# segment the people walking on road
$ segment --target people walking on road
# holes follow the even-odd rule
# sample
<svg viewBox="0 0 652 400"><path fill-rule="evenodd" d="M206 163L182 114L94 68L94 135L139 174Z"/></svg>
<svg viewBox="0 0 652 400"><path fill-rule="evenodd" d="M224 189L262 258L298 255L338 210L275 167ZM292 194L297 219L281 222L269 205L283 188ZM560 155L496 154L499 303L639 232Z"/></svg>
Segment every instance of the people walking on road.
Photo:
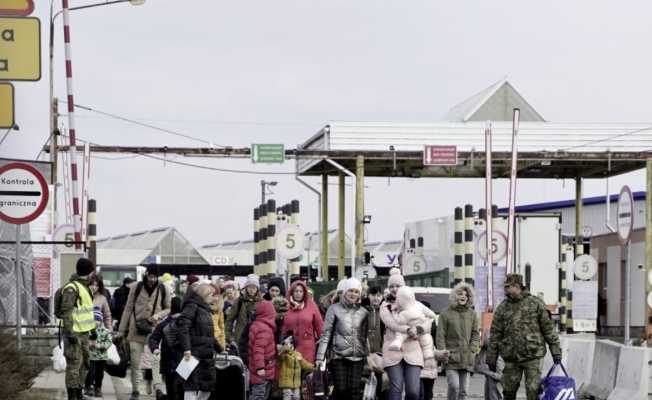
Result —
<svg viewBox="0 0 652 400"><path fill-rule="evenodd" d="M357 278L348 278L343 286L343 294L339 302L333 305L328 309L323 326L323 330L316 357L316 367L320 369L326 361L326 353L329 349L332 353L331 365L334 383L334 400L362 400L362 374L368 353L367 341L368 323L368 311L360 305L361 299L362 285Z"/></svg>
<svg viewBox="0 0 652 400"><path fill-rule="evenodd" d="M438 375L438 366L437 361L444 361L443 352L439 351L435 349L435 363L426 363L424 359L424 367L421 372L420 377L421 383L420 400L432 400L433 396L433 391L435 382ZM436 322L433 318L431 326L429 331L423 334L429 334L435 344L436 338ZM420 301L424 306L429 309L431 308L431 304L425 301Z"/></svg>
<svg viewBox="0 0 652 400"><path fill-rule="evenodd" d="M447 400L465 400L468 396L470 380L470 374L473 370L475 355L479 353L480 347L478 322L474 307L475 292L471 285L464 283L460 283L455 286L450 295L448 308L441 313L437 328L436 345L439 350L448 352L448 358L446 364L446 373L448 385Z"/></svg>
<svg viewBox="0 0 652 400"><path fill-rule="evenodd" d="M282 331L282 335L287 335L291 331L296 339L295 348L303 357L308 363L315 363L315 358L316 348L322 333L323 323L322 317L317 306L310 295L305 282L299 280L294 282L290 288L287 298L289 305L289 309L283 320Z"/></svg>
<svg viewBox="0 0 652 400"><path fill-rule="evenodd" d="M111 328L116 331L118 330L118 326L121 320L123 312L129 296L130 286L136 281L132 278L128 276L123 279L122 285L114 291L113 297L111 303L111 313L116 326Z"/></svg>
<svg viewBox="0 0 652 400"><path fill-rule="evenodd" d="M296 344L297 340L292 331L288 331L286 335L280 340L281 349L278 356L278 384L282 392L283 400L301 400L302 374L313 370L313 364L305 360L301 353L296 350Z"/></svg>
<svg viewBox="0 0 652 400"><path fill-rule="evenodd" d="M214 333L216 339L222 348L226 348L224 314L223 310L224 304L224 300L220 293L220 290L218 285L213 284L214 294L210 304Z"/></svg>
<svg viewBox="0 0 652 400"><path fill-rule="evenodd" d="M132 389L131 400L138 400L140 395L139 387L141 380L141 374L139 368L147 337L152 331L155 325L170 313L171 296L163 285L158 282L158 274L155 267L149 267L142 281L131 287L127 302L120 322L118 335L126 337L129 344L131 364L131 377ZM154 380L158 381L159 373L156 359L152 366L152 373Z"/></svg>
<svg viewBox="0 0 652 400"><path fill-rule="evenodd" d="M250 326L248 350L251 391L251 400L268 400L272 388L273 382L277 377L277 352L274 334L276 328L275 313L273 304L269 301L261 301L256 304L255 312L256 318Z"/></svg>
<svg viewBox="0 0 652 400"><path fill-rule="evenodd" d="M389 293L380 308L380 316L385 328L383 347L383 354L384 366L390 380L389 395L389 400L401 400L405 389L405 400L418 400L420 395L420 376L424 363L423 351L419 342L417 328L404 325L398 323L398 314L400 310L396 301L398 290L406 284L398 268L391 268L388 283ZM409 336L409 339L404 342L400 350L391 350L390 345L398 333Z"/></svg>
<svg viewBox="0 0 652 400"><path fill-rule="evenodd" d="M214 352L219 352L223 350L215 338L210 304L214 295L214 287L210 284L204 283L197 286L184 301L181 315L177 318L178 336L184 359L189 362L192 357L196 358L199 362L188 378L183 384L184 400L207 400L216 388L216 370L214 362Z"/></svg>
<svg viewBox="0 0 652 400"><path fill-rule="evenodd" d="M166 400L183 400L183 391L179 390L182 383L177 379L176 369L183 356L182 350L177 344L177 337L178 329L174 323L181 314L182 299L177 296L171 299L171 305L170 314L161 321L156 327L148 339L148 345L151 352L155 355L160 356L160 373L166 386ZM160 400L164 397L161 392L157 390L156 395L156 400Z"/></svg>
<svg viewBox="0 0 652 400"><path fill-rule="evenodd" d="M504 368L504 360L499 356L497 360L495 371L490 370L486 360L488 349L489 336L489 331L485 331L480 352L476 357L474 368L474 372L477 374L484 375L485 379L484 388L484 392L485 400L503 400L503 398L500 387L502 380L502 375Z"/></svg>
<svg viewBox="0 0 652 400"><path fill-rule="evenodd" d="M282 278L278 277L272 277L267 285L268 289L263 298L265 300L271 301L274 306L276 313L276 320L275 337L277 341L281 339L281 334L284 318L289 309L290 305L286 297L286 293L285 284Z"/></svg>
<svg viewBox="0 0 652 400"><path fill-rule="evenodd" d="M90 280L89 287L93 295L93 299L94 307L98 307L102 314L104 319L103 323L106 328L113 331L113 322L109 302L106 296L103 294L107 292L104 286L103 280L101 274L95 274Z"/></svg>
<svg viewBox="0 0 652 400"><path fill-rule="evenodd" d="M82 388L89 366L89 346L94 346L97 338L96 327L93 311L93 301L92 294L88 286L91 275L95 269L93 262L85 258L80 258L76 264L76 272L68 283L61 289L59 310L55 309L55 313L62 323L61 330L65 338L64 351L66 362L66 371L65 378L68 400L80 400L84 399Z"/></svg>
<svg viewBox="0 0 652 400"><path fill-rule="evenodd" d="M514 400L523 375L525 375L526 394L528 400L536 400L541 375L540 366L541 359L546 355L546 342L549 347L555 364L561 363L562 355L559 338L555 330L554 324L550 318L544 302L536 296L532 296L524 287L522 274L508 274L504 284L506 297L496 309L490 331L489 348L487 356L487 364L492 371L496 371L498 355L505 360L505 368L503 372L503 393L505 400Z"/></svg>
<svg viewBox="0 0 652 400"><path fill-rule="evenodd" d="M99 307L95 305L94 310L94 317L96 325L96 330L97 338L95 342L95 346L89 347L90 368L85 381L85 389L86 395L98 398L103 397L102 391L102 387L105 367L108 356L107 352L112 343L111 332L105 326L105 319Z"/></svg>
<svg viewBox="0 0 652 400"><path fill-rule="evenodd" d="M256 306L262 299L260 291L259 277L253 273L248 276L241 294L230 309L226 317L225 326L226 331L225 336L227 347L233 343L238 344L246 325L252 318L256 310ZM242 353L242 349L237 349Z"/></svg>
<svg viewBox="0 0 652 400"><path fill-rule="evenodd" d="M370 354L377 354L382 356L382 352L384 333L385 328L380 318L380 306L383 300L383 292L379 286L371 286L367 292L367 296L362 303L368 312L368 328L367 335L369 346L369 350ZM372 369L377 381L376 398L380 400L382 391L382 381L383 373L381 364L380 368Z"/></svg>
<svg viewBox="0 0 652 400"><path fill-rule="evenodd" d="M228 312L230 308L235 302L238 297L238 291L236 282L232 280L229 280L224 282L222 290L224 301L224 316L228 315Z"/></svg>

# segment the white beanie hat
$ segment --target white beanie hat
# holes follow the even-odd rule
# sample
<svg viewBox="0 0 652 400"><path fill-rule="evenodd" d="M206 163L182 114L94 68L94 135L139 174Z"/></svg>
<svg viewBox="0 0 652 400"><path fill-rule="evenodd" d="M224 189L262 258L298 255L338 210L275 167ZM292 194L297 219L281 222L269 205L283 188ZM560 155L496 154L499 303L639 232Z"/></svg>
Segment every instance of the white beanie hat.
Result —
<svg viewBox="0 0 652 400"><path fill-rule="evenodd" d="M388 287L397 285L400 286L406 286L405 281L403 277L399 268L394 267L390 269L390 275L388 281Z"/></svg>
<svg viewBox="0 0 652 400"><path fill-rule="evenodd" d="M246 281L244 286L246 287L252 285L258 288L260 288L259 278L257 275L253 274L249 274L247 277Z"/></svg>
<svg viewBox="0 0 652 400"><path fill-rule="evenodd" d="M338 282L338 283L336 291L339 292L344 292L344 289L347 279L343 279Z"/></svg>
<svg viewBox="0 0 652 400"><path fill-rule="evenodd" d="M352 289L356 289L361 292L362 290L362 285L360 281L356 278L351 277L353 278L349 278L344 281L343 289L343 293L345 293Z"/></svg>

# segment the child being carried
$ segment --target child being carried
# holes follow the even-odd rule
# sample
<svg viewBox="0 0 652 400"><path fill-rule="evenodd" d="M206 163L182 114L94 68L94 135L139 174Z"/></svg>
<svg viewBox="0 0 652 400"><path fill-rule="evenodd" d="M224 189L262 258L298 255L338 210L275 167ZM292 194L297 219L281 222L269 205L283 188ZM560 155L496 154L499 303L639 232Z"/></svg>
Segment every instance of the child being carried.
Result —
<svg viewBox="0 0 652 400"><path fill-rule="evenodd" d="M407 286L402 286L398 291L396 300L399 311L396 320L401 325L406 325L416 330L418 336L418 340L422 349L424 360L434 359L435 353L434 341L429 331L432 322L435 318L434 312L416 300L413 290ZM408 339L408 335L397 331L394 339L388 348L393 351L400 351L405 340Z"/></svg>

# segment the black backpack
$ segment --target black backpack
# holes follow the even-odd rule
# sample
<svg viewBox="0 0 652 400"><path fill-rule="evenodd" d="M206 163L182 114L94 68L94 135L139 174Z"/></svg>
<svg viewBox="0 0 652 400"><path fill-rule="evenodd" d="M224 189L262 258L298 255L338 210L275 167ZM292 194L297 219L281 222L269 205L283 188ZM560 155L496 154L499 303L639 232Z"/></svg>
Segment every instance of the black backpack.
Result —
<svg viewBox="0 0 652 400"><path fill-rule="evenodd" d="M165 343L170 349L174 349L180 344L178 338L178 330L176 326L176 322L177 321L173 320L165 326L162 330L163 336Z"/></svg>
<svg viewBox="0 0 652 400"><path fill-rule="evenodd" d="M59 319L63 319L64 316L61 309L63 300L63 294L64 288L71 282L68 282L56 291L54 297L54 315ZM77 302L79 303L80 299L77 287L74 283L72 286L77 294Z"/></svg>

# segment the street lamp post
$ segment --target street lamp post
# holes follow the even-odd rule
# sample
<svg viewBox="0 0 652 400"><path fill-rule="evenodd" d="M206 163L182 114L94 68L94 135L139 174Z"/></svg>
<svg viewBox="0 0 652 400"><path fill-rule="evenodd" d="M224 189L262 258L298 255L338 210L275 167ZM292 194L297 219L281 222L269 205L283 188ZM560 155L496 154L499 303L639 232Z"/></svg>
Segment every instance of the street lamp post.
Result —
<svg viewBox="0 0 652 400"><path fill-rule="evenodd" d="M51 0L50 10L49 33L49 104L50 126L50 133L51 137L50 144L50 157L52 164L52 183L54 188L53 199L55 222L56 226L57 194L58 158L57 118L58 114L56 100L54 97L54 82L53 63L54 41L54 24L57 17L63 13L63 9L54 14L54 0ZM68 8L68 11L72 11L110 5L120 3L129 3L134 6L144 4L146 0L114 0Z"/></svg>

